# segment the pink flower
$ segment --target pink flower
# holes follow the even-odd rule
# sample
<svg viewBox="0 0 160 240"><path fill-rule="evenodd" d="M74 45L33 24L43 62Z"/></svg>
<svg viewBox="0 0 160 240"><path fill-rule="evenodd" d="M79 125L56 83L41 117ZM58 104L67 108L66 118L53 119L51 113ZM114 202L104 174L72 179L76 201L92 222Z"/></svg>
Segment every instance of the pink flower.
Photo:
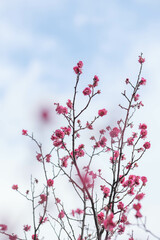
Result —
<svg viewBox="0 0 160 240"><path fill-rule="evenodd" d="M58 218L62 219L62 217L63 219L65 215L63 210L62 209L58 216Z"/></svg>
<svg viewBox="0 0 160 240"><path fill-rule="evenodd" d="M18 190L18 185L13 185L12 188L14 190Z"/></svg>
<svg viewBox="0 0 160 240"><path fill-rule="evenodd" d="M62 144L62 140L55 140L53 143L54 146L57 147L61 146Z"/></svg>
<svg viewBox="0 0 160 240"><path fill-rule="evenodd" d="M145 138L147 135L147 130L143 129L142 129L140 133L141 134L141 138Z"/></svg>
<svg viewBox="0 0 160 240"><path fill-rule="evenodd" d="M43 218L44 217L40 216L39 223L43 224L44 223L48 220L47 217Z"/></svg>
<svg viewBox="0 0 160 240"><path fill-rule="evenodd" d="M69 127L61 127L61 128L64 132L64 134L69 136L71 132L71 128Z"/></svg>
<svg viewBox="0 0 160 240"><path fill-rule="evenodd" d="M125 177L121 177L124 175L120 175L119 177L121 185L122 184L123 184L125 180ZM120 180L120 178L121 178L121 179Z"/></svg>
<svg viewBox="0 0 160 240"><path fill-rule="evenodd" d="M9 240L17 240L17 235L16 235L12 234L14 235L9 235Z"/></svg>
<svg viewBox="0 0 160 240"><path fill-rule="evenodd" d="M146 85L146 78L145 80L142 76L140 83L139 81L139 85Z"/></svg>
<svg viewBox="0 0 160 240"><path fill-rule="evenodd" d="M31 229L31 226L25 225L24 226L23 230L27 232L28 231Z"/></svg>
<svg viewBox="0 0 160 240"><path fill-rule="evenodd" d="M137 101L139 99L140 95L138 94L137 93L134 97L134 101Z"/></svg>
<svg viewBox="0 0 160 240"><path fill-rule="evenodd" d="M128 145L133 145L134 139L135 138L131 137L127 139L127 145L130 146Z"/></svg>
<svg viewBox="0 0 160 240"><path fill-rule="evenodd" d="M86 97L86 95L90 95L91 93L91 89L88 87L86 87L83 91L83 93Z"/></svg>
<svg viewBox="0 0 160 240"><path fill-rule="evenodd" d="M102 134L103 135L106 131L103 129L99 131L101 135Z"/></svg>
<svg viewBox="0 0 160 240"><path fill-rule="evenodd" d="M148 182L147 177L143 176L142 176L141 179L143 183L143 184L145 187L147 180Z"/></svg>
<svg viewBox="0 0 160 240"><path fill-rule="evenodd" d="M118 158L119 156L119 151L114 151L114 158Z"/></svg>
<svg viewBox="0 0 160 240"><path fill-rule="evenodd" d="M0 224L0 231L6 231L7 229L7 225L3 224Z"/></svg>
<svg viewBox="0 0 160 240"><path fill-rule="evenodd" d="M117 206L119 208L117 209L123 210L124 208L124 204L121 202L119 202Z"/></svg>
<svg viewBox="0 0 160 240"><path fill-rule="evenodd" d="M78 147L78 149L80 149L84 148L84 144L80 144Z"/></svg>
<svg viewBox="0 0 160 240"><path fill-rule="evenodd" d="M77 240L81 240L81 235L80 234ZM82 239L83 240L84 240L84 238Z"/></svg>
<svg viewBox="0 0 160 240"><path fill-rule="evenodd" d="M151 146L150 142L146 142L143 146L145 149L149 149Z"/></svg>
<svg viewBox="0 0 160 240"><path fill-rule="evenodd" d="M134 187L132 187L128 192L129 195L134 195Z"/></svg>
<svg viewBox="0 0 160 240"><path fill-rule="evenodd" d="M75 215L75 211L73 209L71 213L74 218Z"/></svg>
<svg viewBox="0 0 160 240"><path fill-rule="evenodd" d="M104 221L104 227L106 230L113 231L113 230L116 225L117 224L113 222L113 218L114 216L112 212L108 217L107 215L107 217Z"/></svg>
<svg viewBox="0 0 160 240"><path fill-rule="evenodd" d="M122 160L126 160L125 154L122 154L121 159Z"/></svg>
<svg viewBox="0 0 160 240"><path fill-rule="evenodd" d="M147 129L147 125L143 123L144 124L140 124L139 126L139 129Z"/></svg>
<svg viewBox="0 0 160 240"><path fill-rule="evenodd" d="M39 162L42 162L42 154L38 153L36 157Z"/></svg>
<svg viewBox="0 0 160 240"><path fill-rule="evenodd" d="M46 156L46 162L48 162L49 164L50 160L51 156L52 155L48 154Z"/></svg>
<svg viewBox="0 0 160 240"><path fill-rule="evenodd" d="M109 188L105 187L103 189L104 196L105 198L109 196L110 190Z"/></svg>
<svg viewBox="0 0 160 240"><path fill-rule="evenodd" d="M54 198L56 199L56 203L60 203L61 200L58 198Z"/></svg>
<svg viewBox="0 0 160 240"><path fill-rule="evenodd" d="M64 133L64 132L59 129L58 128L55 132L56 137L63 139L65 134Z"/></svg>
<svg viewBox="0 0 160 240"><path fill-rule="evenodd" d="M127 220L127 216L126 215L122 215L121 220L122 223L125 223Z"/></svg>
<svg viewBox="0 0 160 240"><path fill-rule="evenodd" d="M95 75L93 80L94 84L93 82L93 87L94 87L98 86L98 82L99 80L98 76Z"/></svg>
<svg viewBox="0 0 160 240"><path fill-rule="evenodd" d="M98 221L99 222L97 223L102 224L104 220L104 214L105 213L101 212L97 215Z"/></svg>
<svg viewBox="0 0 160 240"><path fill-rule="evenodd" d="M140 55L138 61L140 64L141 64L145 62L145 58L142 58Z"/></svg>
<svg viewBox="0 0 160 240"><path fill-rule="evenodd" d="M137 194L135 198L136 199L139 201L142 200L145 195L144 193L139 193L141 194Z"/></svg>
<svg viewBox="0 0 160 240"><path fill-rule="evenodd" d="M87 121L86 126L88 129L92 130L93 128L92 124L88 124L90 123Z"/></svg>
<svg viewBox="0 0 160 240"><path fill-rule="evenodd" d="M83 62L81 61L80 60L77 64L78 67L81 68L83 67Z"/></svg>
<svg viewBox="0 0 160 240"><path fill-rule="evenodd" d="M37 233L36 235L32 235L32 240L35 240L35 236L36 238L36 240L40 240L38 238L38 237Z"/></svg>
<svg viewBox="0 0 160 240"><path fill-rule="evenodd" d="M41 201L40 199L39 204L43 204L46 200L47 202L47 196L45 194L41 194L40 197Z"/></svg>
<svg viewBox="0 0 160 240"><path fill-rule="evenodd" d="M77 74L81 74L82 73L81 69L77 66L73 67L74 72Z"/></svg>
<svg viewBox="0 0 160 240"><path fill-rule="evenodd" d="M28 131L23 129L22 131L22 135L26 135L27 137L28 133L27 134Z"/></svg>
<svg viewBox="0 0 160 240"><path fill-rule="evenodd" d="M125 83L128 84L129 82L129 78L126 78Z"/></svg>
<svg viewBox="0 0 160 240"><path fill-rule="evenodd" d="M115 129L114 127L110 133L110 136L111 138L118 137L119 132L120 134L120 128L119 130L116 126Z"/></svg>
<svg viewBox="0 0 160 240"><path fill-rule="evenodd" d="M75 213L79 214L79 215L83 213L84 211L78 208L75 210Z"/></svg>
<svg viewBox="0 0 160 240"><path fill-rule="evenodd" d="M83 157L85 153L84 152L82 149L79 149L78 153L78 157Z"/></svg>
<svg viewBox="0 0 160 240"><path fill-rule="evenodd" d="M54 182L54 180L53 179L49 179L47 180L47 184L49 187L53 186Z"/></svg>
<svg viewBox="0 0 160 240"><path fill-rule="evenodd" d="M59 105L60 104L57 104L56 111L58 114L67 114L68 112L67 108Z"/></svg>
<svg viewBox="0 0 160 240"><path fill-rule="evenodd" d="M137 133L133 132L132 134L133 138L137 138Z"/></svg>
<svg viewBox="0 0 160 240"><path fill-rule="evenodd" d="M107 110L106 109L102 109L98 111L98 115L102 117L103 116L107 114Z"/></svg>
<svg viewBox="0 0 160 240"><path fill-rule="evenodd" d="M67 103L66 103L69 108L72 109L73 107L73 105L70 99L68 99Z"/></svg>
<svg viewBox="0 0 160 240"><path fill-rule="evenodd" d="M103 136L99 142L99 143L101 147L105 147L106 145L107 139Z"/></svg>
<svg viewBox="0 0 160 240"><path fill-rule="evenodd" d="M120 234L124 233L125 229L125 226L121 224L117 227L119 228L118 231L119 235Z"/></svg>
<svg viewBox="0 0 160 240"><path fill-rule="evenodd" d="M137 210L135 217L137 218L141 218L142 216L142 214L138 211Z"/></svg>
<svg viewBox="0 0 160 240"><path fill-rule="evenodd" d="M139 203L135 204L133 204L133 208L137 211L139 211L141 208L141 204Z"/></svg>

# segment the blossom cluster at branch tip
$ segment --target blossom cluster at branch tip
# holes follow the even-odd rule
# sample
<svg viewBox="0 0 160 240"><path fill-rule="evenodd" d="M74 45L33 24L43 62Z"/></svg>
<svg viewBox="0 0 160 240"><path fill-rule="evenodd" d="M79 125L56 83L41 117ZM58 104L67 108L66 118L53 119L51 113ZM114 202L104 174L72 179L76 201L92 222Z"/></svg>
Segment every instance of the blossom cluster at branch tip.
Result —
<svg viewBox="0 0 160 240"><path fill-rule="evenodd" d="M145 62L145 58L142 58L142 56L139 56L138 62L141 64Z"/></svg>
<svg viewBox="0 0 160 240"><path fill-rule="evenodd" d="M12 187L13 190L18 190L18 185L15 185L15 183Z"/></svg>
<svg viewBox="0 0 160 240"><path fill-rule="evenodd" d="M23 129L22 131L22 135L28 136L26 135L28 135L28 131Z"/></svg>
<svg viewBox="0 0 160 240"><path fill-rule="evenodd" d="M82 72L83 62L81 61L80 60L77 64L77 66L73 67L74 72L77 74L81 74Z"/></svg>

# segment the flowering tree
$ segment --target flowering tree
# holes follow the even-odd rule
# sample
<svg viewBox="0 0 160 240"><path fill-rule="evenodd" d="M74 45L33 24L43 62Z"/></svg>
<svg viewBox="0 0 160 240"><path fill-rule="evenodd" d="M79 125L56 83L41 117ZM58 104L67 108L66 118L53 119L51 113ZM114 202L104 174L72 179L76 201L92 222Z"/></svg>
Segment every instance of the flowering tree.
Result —
<svg viewBox="0 0 160 240"><path fill-rule="evenodd" d="M100 90L96 90L99 80L98 76L95 75L92 83L87 86L83 91L83 95L87 98L86 104L82 109L78 110L77 105L77 92L78 86L82 72L83 62L79 61L73 69L76 76L76 80L72 100L68 99L65 107L55 102L55 110L58 115L62 115L66 120L66 126L55 130L51 136L53 146L48 154L43 154L42 144L37 141L34 136L29 134L27 130L22 130L22 134L34 141L38 148L37 152L36 159L41 165L44 177L44 181L41 186L38 179L31 178L31 189L24 193L20 191L18 185L13 185L12 189L18 192L30 202L32 207L32 216L33 222L23 226L24 236L20 237L13 233L8 233L8 227L4 224L0 224L0 233L12 240L32 239L33 240L48 239L47 234L42 239L41 229L44 224L46 229L48 224L53 231L53 239L89 240L90 239L105 240L112 239L127 231L127 226L131 224L129 218L130 213L134 215L137 220L142 219L141 206L141 201L145 195L142 191L147 182L147 177L143 176L138 176L133 173L138 166L138 162L151 145L149 141L146 141L147 133L147 125L141 122L134 133L133 128L132 118L136 110L143 107L143 103L139 99L138 90L146 84L146 80L141 75L143 64L146 60L140 55L138 60L140 67L137 80L134 84L127 78L125 82L132 92L128 97L126 90L122 94L127 102L125 106L119 105L121 109L125 111L123 119L118 120L116 126L106 126L97 133L94 133L94 126L98 119L107 115L107 110L104 108L97 111L97 115L92 120L84 122L81 118L87 110L92 100L96 95L100 94ZM61 189L57 183L59 178L63 178L67 179L76 197L78 205L75 209L72 206L72 202L66 203L65 198L59 198L58 196ZM89 138L90 144L90 148L81 140L81 136L85 131L90 131L91 135ZM127 239L134 240L134 232L130 232ZM100 159L104 162L103 167L99 167ZM95 161L97 161L95 172L93 167ZM106 169L107 164L111 165ZM86 164L82 165L83 161Z"/></svg>

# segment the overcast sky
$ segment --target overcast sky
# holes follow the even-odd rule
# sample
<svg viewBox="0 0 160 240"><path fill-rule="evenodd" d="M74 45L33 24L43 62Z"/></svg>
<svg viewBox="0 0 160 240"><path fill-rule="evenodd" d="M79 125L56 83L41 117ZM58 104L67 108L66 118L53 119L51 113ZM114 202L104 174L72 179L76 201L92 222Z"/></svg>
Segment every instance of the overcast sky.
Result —
<svg viewBox="0 0 160 240"><path fill-rule="evenodd" d="M160 236L160 231L158 222L160 211L159 177L160 161L159 155L160 113L160 75L159 71L160 47L160 0L119 0L115 1L99 0L83 0L79 1L71 0L25 0L0 0L0 116L0 160L1 164L0 173L0 187L1 191L0 210L4 218L4 212L8 209L8 205L12 206L12 211L15 215L17 210L13 208L13 201L14 197L10 187L14 182L21 182L25 184L29 175L24 172L25 167L31 168L32 159L29 151L31 144L21 136L21 130L25 128L34 133L43 141L46 137L50 137L51 130L54 130L53 126L57 124L56 116L52 112L54 108L53 104L56 100L64 102L72 93L75 77L72 67L80 60L84 61L83 80L87 85L95 74L99 75L102 94L98 97L97 105L108 109L110 115L109 120L118 119L117 113L118 105L122 99L121 92L123 90L125 78L129 77L133 82L137 77L139 66L138 57L142 51L146 60L142 76L147 79L147 84L140 93L144 108L138 112L136 118L137 123L144 122L148 125L148 138L151 142L152 147L146 154L140 167L141 174L147 176L149 181L144 202L144 208L148 221L148 227ZM40 122L40 116L45 109L50 111L50 123Z"/></svg>

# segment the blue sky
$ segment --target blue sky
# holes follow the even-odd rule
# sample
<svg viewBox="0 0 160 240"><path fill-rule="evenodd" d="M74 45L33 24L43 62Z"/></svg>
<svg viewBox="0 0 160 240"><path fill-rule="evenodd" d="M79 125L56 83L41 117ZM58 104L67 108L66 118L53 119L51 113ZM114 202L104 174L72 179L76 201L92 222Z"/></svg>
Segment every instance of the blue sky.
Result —
<svg viewBox="0 0 160 240"><path fill-rule="evenodd" d="M143 51L146 61L144 68L144 76L147 80L147 85L141 94L145 107L137 116L137 122L145 121L148 125L152 148L146 157L145 166L141 167L150 180L149 187L145 190L150 192L150 197L146 197L145 210L151 220L155 211L160 213L159 194L157 190L157 179L160 165L158 156L160 127L159 122L160 112L159 81L160 77L159 70L160 48L160 0L107 1L83 0L79 1L69 0L24 1L20 0L0 0L0 106L1 112L0 123L0 130L1 134L0 145L1 156L0 185L7 196L11 194L8 190L16 178L17 182L21 180L22 174L18 177L15 173L19 165L22 170L25 162L29 158L27 141L23 140L21 136L21 129L26 128L40 135L39 137L49 136L53 125L46 126L38 123L37 115L41 107L53 108L53 102L66 99L70 96L74 82L73 66L81 59L84 63L84 73L82 77L85 85L96 73L100 78L100 88L103 89L102 94L97 101L97 105L103 106L109 109L111 114L116 115L117 107L122 98L120 94L125 78L128 77L134 80L137 75L139 66L137 61L139 54ZM157 224L148 219L150 227L158 233L159 229ZM43 132L42 136L38 133L40 128ZM6 171L10 177L6 179ZM5 178L6 185L2 184ZM6 200L2 199L2 205Z"/></svg>

